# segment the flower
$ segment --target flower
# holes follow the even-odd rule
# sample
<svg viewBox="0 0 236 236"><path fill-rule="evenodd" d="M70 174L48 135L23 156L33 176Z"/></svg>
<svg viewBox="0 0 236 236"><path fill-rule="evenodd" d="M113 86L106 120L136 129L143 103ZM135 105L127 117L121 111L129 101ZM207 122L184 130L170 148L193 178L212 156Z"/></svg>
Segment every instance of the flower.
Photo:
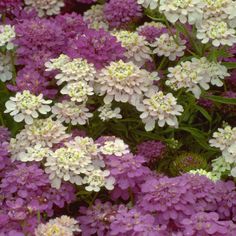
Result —
<svg viewBox="0 0 236 236"><path fill-rule="evenodd" d="M110 226L111 222L115 219L117 210L117 205L113 205L109 202L102 203L99 199L96 199L94 204L91 206L87 208L82 206L81 208L80 206L80 214L78 218L78 219L80 223L83 234L88 235L92 235L96 233L99 236L108 236L110 233Z"/></svg>
<svg viewBox="0 0 236 236"><path fill-rule="evenodd" d="M177 175L182 174L187 172L194 173L190 171L192 171L198 169L203 169L207 168L207 161L205 157L196 153L188 152L184 152L179 155L171 162L170 167L170 171L173 175Z"/></svg>
<svg viewBox="0 0 236 236"><path fill-rule="evenodd" d="M15 39L16 35L14 26L8 25L0 25L0 47L5 46L6 46L7 50L10 50L14 48L14 44L11 42Z"/></svg>
<svg viewBox="0 0 236 236"><path fill-rule="evenodd" d="M201 175L205 176L213 181L216 181L220 179L216 176L215 176L213 172L207 172L206 170L200 169L195 169L197 170L192 170L188 172L191 174L197 175Z"/></svg>
<svg viewBox="0 0 236 236"><path fill-rule="evenodd" d="M79 2L86 4L91 4L97 1L98 0L76 0Z"/></svg>
<svg viewBox="0 0 236 236"><path fill-rule="evenodd" d="M49 174L49 177L51 181L52 187L59 189L61 185L62 180L67 181L71 181L69 182L74 183L77 185L82 185L83 183L83 179L80 175L82 174L87 175L92 174L90 173L94 168L92 162L91 156L86 155L85 153L80 150L78 150L74 148L65 148L63 147L58 149L54 152L46 159L45 167L45 172Z"/></svg>
<svg viewBox="0 0 236 236"><path fill-rule="evenodd" d="M213 46L218 47L221 45L225 45L232 46L235 42L236 44L236 34L235 36L236 31L232 28L229 27L226 22L222 21L208 20L202 23L197 29L197 33L196 37L201 40L202 43L205 44L209 42L210 40L213 45Z"/></svg>
<svg viewBox="0 0 236 236"><path fill-rule="evenodd" d="M46 71L51 71L56 69L60 70L60 73L55 76L56 81L57 79L57 84L60 85L64 82L74 82L83 81L92 82L94 79L96 72L95 68L94 68L93 64L88 63L86 59L77 58L72 60L67 56L63 54L61 54L58 58L54 59L52 59L44 65L47 67Z"/></svg>
<svg viewBox="0 0 236 236"><path fill-rule="evenodd" d="M102 121L106 121L112 119L122 119L122 115L120 113L121 109L118 107L117 107L114 109L111 108L111 104L106 104L98 108L99 113L100 112L99 116Z"/></svg>
<svg viewBox="0 0 236 236"><path fill-rule="evenodd" d="M176 60L177 57L180 57L184 55L184 51L186 48L185 43L187 42L184 40L179 39L178 41L178 45L177 43L174 39L172 35L171 37L168 33L162 33L160 37L156 38L155 42L150 46L154 47L153 53L157 53L158 56L163 56L168 57L168 59L172 61Z"/></svg>
<svg viewBox="0 0 236 236"><path fill-rule="evenodd" d="M152 21L154 22L145 22L141 27L140 25L137 29L137 32L146 39L149 43L153 43L155 40L157 38L166 31L165 25L161 24L163 23Z"/></svg>
<svg viewBox="0 0 236 236"><path fill-rule="evenodd" d="M46 236L44 235L53 236L72 236L77 232L81 232L81 231L76 220L67 216L63 215L63 216L55 218L56 219L51 219L45 224L39 224L35 231L35 235L38 236Z"/></svg>
<svg viewBox="0 0 236 236"><path fill-rule="evenodd" d="M214 235L218 236L223 235L233 235L232 232L232 228L234 228L234 234L236 231L236 225L234 225L232 221L220 221L219 216L217 213L213 212L207 213L203 212L199 212L195 214L194 214L189 218L184 219L182 222L183 228L184 226L184 233L187 235L195 235L199 234L206 235Z"/></svg>
<svg viewBox="0 0 236 236"><path fill-rule="evenodd" d="M85 22L87 22L89 26L89 28L99 30L97 29L103 28L101 29L108 30L109 28L109 26L104 14L104 5L100 5L99 4L95 5L92 5L90 9L84 12L83 19L84 17Z"/></svg>
<svg viewBox="0 0 236 236"><path fill-rule="evenodd" d="M212 161L212 165L211 163L212 169L212 173L219 179L224 176L229 176L232 168L232 164L228 163L223 156L221 156L213 160Z"/></svg>
<svg viewBox="0 0 236 236"><path fill-rule="evenodd" d="M190 24L195 24L195 23L200 21L202 17L202 10L204 3L200 0L161 0L160 2L159 11L165 15L167 19L168 20L172 23L174 23L179 20L180 22L184 24L188 22Z"/></svg>
<svg viewBox="0 0 236 236"><path fill-rule="evenodd" d="M142 10L140 4L139 6L136 0L112 0L108 2L110 3L106 3L104 8L104 12L105 18L111 27L114 28L124 27L138 19L142 16Z"/></svg>
<svg viewBox="0 0 236 236"><path fill-rule="evenodd" d="M2 126L0 126L0 143L7 142L10 140L10 131L6 128Z"/></svg>
<svg viewBox="0 0 236 236"><path fill-rule="evenodd" d="M139 66L140 66L144 65L146 61L151 60L150 54L152 54L150 48L148 47L148 43L145 39L145 37L141 36L136 32L132 32L124 30L119 31L113 33L113 34L126 50L125 55L128 60L132 61Z"/></svg>
<svg viewBox="0 0 236 236"><path fill-rule="evenodd" d="M5 55L1 53L0 54L0 81L5 82L12 79L13 68L12 67L10 55L8 53Z"/></svg>
<svg viewBox="0 0 236 236"><path fill-rule="evenodd" d="M53 117L54 115L60 122L64 122L68 124L70 123L73 125L78 125L76 124L83 125L85 124L89 121L87 120L93 116L92 112L91 114L84 104L79 105L72 101L67 101L65 100L60 103L56 103L52 108Z"/></svg>
<svg viewBox="0 0 236 236"><path fill-rule="evenodd" d="M43 99L43 95L41 93L38 97L32 94L28 91L27 90L22 93L18 92L15 97L10 97L10 98L9 102L8 100L5 105L7 109L3 112L8 113L10 113L11 116L13 116L15 121L17 122L21 122L25 119L26 124L33 124L33 119L38 118L40 112L42 114L47 114L51 109L49 105L52 101L50 100L45 100Z"/></svg>
<svg viewBox="0 0 236 236"><path fill-rule="evenodd" d="M147 162L151 162L160 159L158 158L162 158L163 153L165 152L166 146L166 145L159 141L153 141L149 140L151 141L146 141L141 143L138 145L137 146L137 154L142 156L145 157L145 158Z"/></svg>
<svg viewBox="0 0 236 236"><path fill-rule="evenodd" d="M52 15L56 15L60 13L60 10L63 6L64 8L64 0L28 0L24 0L25 3L27 7L25 8L30 9L34 9L39 13L37 14L41 17L45 15L51 16Z"/></svg>
<svg viewBox="0 0 236 236"><path fill-rule="evenodd" d="M118 102L131 102L129 103L134 104L139 100L143 93L148 91L148 89L152 83L151 78L152 74L145 70L139 68L132 62L125 62L121 61L115 62L111 62L109 66L107 66L103 69L100 72L97 76L96 83L96 91L98 91L99 95L106 95L104 98L104 103L107 104L111 103L114 100Z"/></svg>
<svg viewBox="0 0 236 236"><path fill-rule="evenodd" d="M123 140L118 138L116 138L112 140L105 141L100 148L101 153L105 155L114 155L120 157L123 155L130 153L129 146L126 144L125 144Z"/></svg>
<svg viewBox="0 0 236 236"><path fill-rule="evenodd" d="M70 41L70 46L68 50L68 54L73 58L78 58L80 57L86 59L89 63L93 63L95 65L96 69L100 69L109 64L110 62L119 60L124 58L125 48L122 47L120 42L117 41L116 37L112 36L111 34L107 32L102 29L97 30L89 29L82 35L78 37L78 39Z"/></svg>
<svg viewBox="0 0 236 236"><path fill-rule="evenodd" d="M22 5L22 1L20 0L2 0L0 3L0 12L2 13L13 12L15 10L20 9L21 5Z"/></svg>
<svg viewBox="0 0 236 236"><path fill-rule="evenodd" d="M108 190L113 190L115 181L114 177L109 176L110 174L111 173L107 170L103 171L99 169L95 169L88 175L84 178L84 182L89 186L87 186L84 188L88 191L92 191L99 192L102 187L104 187Z"/></svg>
<svg viewBox="0 0 236 236"><path fill-rule="evenodd" d="M154 9L156 9L158 5L158 0L139 0L137 1L139 5L140 3L144 8L148 8L148 7L153 10Z"/></svg>
<svg viewBox="0 0 236 236"><path fill-rule="evenodd" d="M86 82L80 81L77 82L69 83L64 87L62 89L60 92L64 95L68 95L70 97L71 101L78 102L84 102L88 100L88 96L90 96L94 94L93 89L93 87L89 86Z"/></svg>
<svg viewBox="0 0 236 236"><path fill-rule="evenodd" d="M166 94L166 95L161 91L154 91L154 90L145 96L148 96L140 102L142 103L136 105L137 110L142 112L141 116L140 117L145 125L145 129L146 131L150 131L154 129L156 120L158 120L158 126L163 127L166 123L171 126L177 127L178 125L177 116L181 115L183 111L183 107L182 106L177 104L177 99L170 93Z"/></svg>

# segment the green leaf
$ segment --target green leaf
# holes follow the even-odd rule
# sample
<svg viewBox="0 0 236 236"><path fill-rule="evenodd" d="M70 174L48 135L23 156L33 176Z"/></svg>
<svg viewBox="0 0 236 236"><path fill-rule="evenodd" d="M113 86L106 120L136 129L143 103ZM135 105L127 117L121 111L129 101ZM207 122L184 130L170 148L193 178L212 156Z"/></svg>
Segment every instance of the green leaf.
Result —
<svg viewBox="0 0 236 236"><path fill-rule="evenodd" d="M235 69L236 67L236 62L222 62L221 64L225 66L226 67L228 68L226 69Z"/></svg>
<svg viewBox="0 0 236 236"><path fill-rule="evenodd" d="M226 104L231 104L236 105L236 98L227 98L219 96L202 96L205 98L215 102Z"/></svg>
<svg viewBox="0 0 236 236"><path fill-rule="evenodd" d="M208 110L206 110L202 107L197 105L195 106L200 113L210 122L212 121L212 117L210 115L207 111Z"/></svg>

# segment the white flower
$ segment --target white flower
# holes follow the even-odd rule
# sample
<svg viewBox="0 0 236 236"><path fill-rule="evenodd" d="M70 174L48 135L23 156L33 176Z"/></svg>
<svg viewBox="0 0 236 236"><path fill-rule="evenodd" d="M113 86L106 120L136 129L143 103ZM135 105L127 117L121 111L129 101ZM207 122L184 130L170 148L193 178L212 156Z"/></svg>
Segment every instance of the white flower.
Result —
<svg viewBox="0 0 236 236"><path fill-rule="evenodd" d="M140 117L145 125L145 129L146 131L150 131L154 129L156 120L158 120L158 126L163 127L166 123L170 126L178 127L178 122L176 116L180 116L183 111L183 107L182 106L177 104L177 99L170 93L169 93L165 95L162 91L158 91L152 90L142 102L142 103L136 105L137 110L142 112L141 116Z"/></svg>
<svg viewBox="0 0 236 236"><path fill-rule="evenodd" d="M219 157L219 158L212 160L212 173L220 179L222 175L227 174L225 175L229 175L231 171L232 168L230 163L226 162L225 158L222 156Z"/></svg>
<svg viewBox="0 0 236 236"><path fill-rule="evenodd" d="M226 22L222 21L217 21L213 19L205 21L197 27L197 38L200 39L203 44L207 44L210 40L212 42L213 46L218 47L221 45L225 45L232 46L235 42L236 44L236 34L235 36L236 31L232 28L229 27Z"/></svg>
<svg viewBox="0 0 236 236"><path fill-rule="evenodd" d="M36 229L35 230L35 236L74 236L74 233L79 232L81 232L80 227L79 229L78 221L74 219L64 215L63 216L55 218L56 219L51 219L45 224L42 223L38 225Z"/></svg>
<svg viewBox="0 0 236 236"><path fill-rule="evenodd" d="M8 25L0 25L0 47L5 46L6 46L7 49L10 50L14 48L14 43L13 45L12 40L14 40L16 36L14 26Z"/></svg>
<svg viewBox="0 0 236 236"><path fill-rule="evenodd" d="M101 71L97 76L96 85L96 91L101 95L105 95L104 100L105 104L110 104L114 100L118 102L129 102L134 105L142 96L144 92L148 91L148 89L151 85L153 81L151 79L154 75L145 70L139 68L132 62L128 62L126 63L121 60L117 62L111 62L110 65L105 67Z"/></svg>
<svg viewBox="0 0 236 236"><path fill-rule="evenodd" d="M232 163L236 163L236 127L232 128L231 126L227 125L227 126L223 128L219 128L218 131L213 133L213 139L210 139L209 142L211 146L219 148L222 152L222 156L225 158L226 162Z"/></svg>
<svg viewBox="0 0 236 236"><path fill-rule="evenodd" d="M57 144L66 139L70 137L70 135L65 132L67 128L65 126L64 127L60 121L53 121L51 117L50 117L46 119L38 119L34 120L33 124L29 125L25 125L25 129L21 131L25 133L26 140L28 140L31 145L34 145L39 144L43 146L41 147L51 147L54 145L52 144ZM18 140L19 143L22 140Z"/></svg>
<svg viewBox="0 0 236 236"><path fill-rule="evenodd" d="M186 48L185 43L187 42L184 40L179 39L178 41L178 45L175 41L174 38L167 33L163 33L159 38L156 38L156 40L151 46L155 48L153 51L153 53L155 53L159 56L164 56L170 58L168 59L172 61L176 60L177 57L180 57L184 55L184 51Z"/></svg>
<svg viewBox="0 0 236 236"><path fill-rule="evenodd" d="M114 109L111 108L111 104L106 104L108 105L104 104L106 105L102 106L97 110L100 112L99 116L101 120L106 121L114 118L117 119L122 119L122 115L120 113L121 109L118 107Z"/></svg>
<svg viewBox="0 0 236 236"><path fill-rule="evenodd" d="M3 55L5 54L0 53L0 81L5 82L12 79L13 68L11 63L11 59L9 54Z"/></svg>
<svg viewBox="0 0 236 236"><path fill-rule="evenodd" d="M193 170L189 171L190 174L199 175L205 176L213 181L216 181L220 179L221 178L219 178L212 172L207 172L206 170L200 169L195 169L197 170Z"/></svg>
<svg viewBox="0 0 236 236"><path fill-rule="evenodd" d="M50 100L45 100L43 99L43 95L41 94L38 96L32 94L28 91L26 90L22 92L22 93L18 92L15 97L10 97L10 98L9 102L8 100L5 105L7 109L6 108L5 113L10 113L11 117L12 115L14 119L17 122L21 122L25 119L26 124L32 124L34 119L39 117L39 113L43 114L47 114L51 109L49 105L52 101Z"/></svg>
<svg viewBox="0 0 236 236"><path fill-rule="evenodd" d="M180 22L184 24L188 22L188 23L193 24L201 20L202 16L202 10L203 4L202 0L160 0L160 4L159 11L165 15L167 19L168 20L172 23L174 23L179 20Z"/></svg>
<svg viewBox="0 0 236 236"><path fill-rule="evenodd" d="M130 153L129 146L126 144L125 144L123 140L118 138L114 138L116 139L109 141L105 141L105 142L100 148L101 153L105 155L114 155L119 157L124 155L128 153Z"/></svg>
<svg viewBox="0 0 236 236"><path fill-rule="evenodd" d="M136 32L132 32L123 30L115 32L113 34L122 45L126 49L125 56L131 61L132 61L140 67L145 64L146 61L151 60L152 60L151 56L150 56L152 53L149 47L148 48L149 44L146 40L145 37L141 36Z"/></svg>
<svg viewBox="0 0 236 236"><path fill-rule="evenodd" d="M40 144L36 144L35 146L30 147L26 147L25 151L21 152L17 155L17 160L24 162L28 162L33 161L39 162L43 160L43 159L49 155L50 155L51 152L49 148L42 147Z"/></svg>
<svg viewBox="0 0 236 236"><path fill-rule="evenodd" d="M66 95L68 95L72 101L77 102L86 102L88 98L88 96L90 96L94 94L93 89L93 87L89 86L86 82L80 81L76 82L75 82L67 84L66 86L62 88L61 93L61 94Z"/></svg>
<svg viewBox="0 0 236 236"><path fill-rule="evenodd" d="M86 108L85 104L83 104L79 105L72 101L67 101L65 100L60 103L56 103L52 108L52 110L53 116L57 116L55 117L62 122L69 123L70 123L73 125L77 125L77 124L81 125L85 125L88 121L88 119L92 117L93 115L94 114L90 113L88 108Z"/></svg>
<svg viewBox="0 0 236 236"><path fill-rule="evenodd" d="M137 1L139 5L140 3L144 8L148 8L148 7L153 10L154 9L156 9L158 5L159 0L139 0Z"/></svg>
<svg viewBox="0 0 236 236"><path fill-rule="evenodd" d="M71 61L71 59L67 56L68 55L62 54L57 58L51 59L47 62L45 63L46 71L60 70L62 66L63 66Z"/></svg>
<svg viewBox="0 0 236 236"><path fill-rule="evenodd" d="M205 57L199 58L194 58L190 61L181 62L180 64L174 67L168 67L169 74L168 75L168 79L165 84L169 86L173 89L176 90L183 88L187 88L187 90L192 92L196 98L199 98L201 93L201 87L205 90L209 90L209 82L213 85L222 86L223 82L220 80L229 75L227 72L227 68L219 63L212 62L208 61Z"/></svg>
<svg viewBox="0 0 236 236"><path fill-rule="evenodd" d="M37 11L39 16L41 17L46 15L51 16L51 15L55 15L59 14L62 7L64 7L64 0L24 0L25 4L27 5L27 9L31 10L34 9Z"/></svg>
<svg viewBox="0 0 236 236"><path fill-rule="evenodd" d="M89 185L84 188L88 191L92 191L99 192L102 187L104 187L108 190L110 190L114 189L114 186L115 180L113 177L109 176L110 174L111 173L107 170L101 171L103 170L97 169L95 170L93 170L89 175L84 178L84 183L88 184Z"/></svg>
<svg viewBox="0 0 236 236"><path fill-rule="evenodd" d="M85 21L86 22L87 22L90 28L94 29L98 29L102 28L106 30L110 29L109 28L108 22L106 20L104 16L104 10L103 12L104 6L105 5L101 5L97 4L98 5L93 5L90 9L84 12L84 16L83 17Z"/></svg>
<svg viewBox="0 0 236 236"><path fill-rule="evenodd" d="M81 150L79 150L75 148L64 148L64 147L58 149L54 152L46 159L45 167L45 172L49 174L49 178L51 181L52 187L59 189L61 185L62 180L71 182L72 183L78 185L82 185L83 183L83 175L89 175L94 168L92 164L92 160L91 157Z"/></svg>

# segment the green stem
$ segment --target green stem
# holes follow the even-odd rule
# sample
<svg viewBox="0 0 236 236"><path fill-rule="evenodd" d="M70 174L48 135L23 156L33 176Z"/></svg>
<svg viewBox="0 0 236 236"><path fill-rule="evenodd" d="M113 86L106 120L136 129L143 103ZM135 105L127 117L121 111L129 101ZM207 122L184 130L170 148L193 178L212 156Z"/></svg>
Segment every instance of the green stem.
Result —
<svg viewBox="0 0 236 236"><path fill-rule="evenodd" d="M98 195L98 192L96 192L96 193L92 199L92 200L89 205L91 207L96 199Z"/></svg>
<svg viewBox="0 0 236 236"><path fill-rule="evenodd" d="M0 117L1 125L5 127L5 124L2 113L0 113Z"/></svg>
<svg viewBox="0 0 236 236"><path fill-rule="evenodd" d="M12 81L15 86L16 84L16 75L15 60L15 55L14 51L12 51L10 52L10 56L12 67L13 72Z"/></svg>
<svg viewBox="0 0 236 236"><path fill-rule="evenodd" d="M37 211L37 218L39 225L41 222L41 216L40 211Z"/></svg>
<svg viewBox="0 0 236 236"><path fill-rule="evenodd" d="M167 59L168 58L164 57L161 59L161 61L157 69L157 71L161 70Z"/></svg>

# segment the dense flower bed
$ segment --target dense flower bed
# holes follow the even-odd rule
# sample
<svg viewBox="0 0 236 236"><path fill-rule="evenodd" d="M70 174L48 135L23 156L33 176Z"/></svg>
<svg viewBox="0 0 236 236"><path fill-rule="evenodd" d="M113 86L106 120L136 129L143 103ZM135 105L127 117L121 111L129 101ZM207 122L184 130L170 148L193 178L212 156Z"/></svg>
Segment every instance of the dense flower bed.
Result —
<svg viewBox="0 0 236 236"><path fill-rule="evenodd" d="M0 207L0 236L7 236L158 236L236 236L236 4L234 0L0 0Z"/></svg>

